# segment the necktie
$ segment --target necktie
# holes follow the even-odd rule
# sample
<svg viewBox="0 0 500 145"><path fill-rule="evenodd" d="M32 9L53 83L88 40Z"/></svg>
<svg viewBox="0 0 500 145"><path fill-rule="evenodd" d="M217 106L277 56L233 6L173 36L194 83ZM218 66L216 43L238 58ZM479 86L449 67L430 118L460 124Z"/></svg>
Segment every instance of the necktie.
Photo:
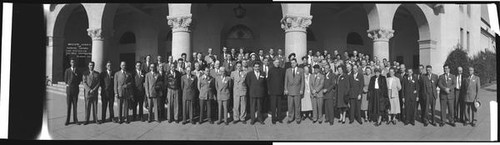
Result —
<svg viewBox="0 0 500 145"><path fill-rule="evenodd" d="M259 72L257 71L255 72L257 80L259 79Z"/></svg>
<svg viewBox="0 0 500 145"><path fill-rule="evenodd" d="M291 76L295 77L295 68L292 69L292 73L293 75Z"/></svg>

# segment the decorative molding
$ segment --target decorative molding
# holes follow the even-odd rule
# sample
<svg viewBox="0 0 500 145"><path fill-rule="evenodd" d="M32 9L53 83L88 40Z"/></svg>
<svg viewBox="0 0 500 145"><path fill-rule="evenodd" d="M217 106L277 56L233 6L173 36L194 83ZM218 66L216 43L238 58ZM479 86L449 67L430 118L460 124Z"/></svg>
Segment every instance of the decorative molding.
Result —
<svg viewBox="0 0 500 145"><path fill-rule="evenodd" d="M88 28L87 30L88 34L92 39L93 40L101 40L101 42L104 38L102 34L103 34L102 31L102 29L100 28Z"/></svg>
<svg viewBox="0 0 500 145"><path fill-rule="evenodd" d="M391 39L394 35L394 30L386 29L377 29L373 30L369 30L367 31L368 33L368 37L372 39L374 40L372 41L389 41L389 39Z"/></svg>
<svg viewBox="0 0 500 145"><path fill-rule="evenodd" d="M53 36L47 36L47 40L46 38L47 42L47 46L52 47L53 45Z"/></svg>
<svg viewBox="0 0 500 145"><path fill-rule="evenodd" d="M427 39L429 40L418 40L420 50L421 49L436 49L437 41L431 40Z"/></svg>
<svg viewBox="0 0 500 145"><path fill-rule="evenodd" d="M302 32L306 32L308 26L312 24L312 16L308 16L290 15L288 14L283 17L280 22L281 22L281 28L285 30L285 32L292 32L297 31Z"/></svg>
<svg viewBox="0 0 500 145"><path fill-rule="evenodd" d="M192 19L192 14L188 14L190 15L171 16L167 16L168 24L168 25L172 27L172 31L173 33L178 32L190 32L189 27L191 25Z"/></svg>

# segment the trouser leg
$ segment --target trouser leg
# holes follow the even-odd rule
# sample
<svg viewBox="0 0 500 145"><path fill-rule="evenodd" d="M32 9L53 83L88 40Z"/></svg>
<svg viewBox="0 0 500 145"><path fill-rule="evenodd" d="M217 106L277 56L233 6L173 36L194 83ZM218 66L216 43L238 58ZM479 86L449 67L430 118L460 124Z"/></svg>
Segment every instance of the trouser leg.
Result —
<svg viewBox="0 0 500 145"><path fill-rule="evenodd" d="M105 122L106 118L107 105L107 101L106 96L101 95L101 102L102 112L101 116L102 122Z"/></svg>
<svg viewBox="0 0 500 145"><path fill-rule="evenodd" d="M454 115L455 114L454 111L455 111L454 106L455 108L454 103L454 99L449 99L448 101L447 99L448 107L448 114L449 114L451 118L452 119L448 122L452 123L456 122L453 120L455 120Z"/></svg>
<svg viewBox="0 0 500 145"><path fill-rule="evenodd" d="M240 105L240 96L238 96L234 95L233 98L233 119L234 121L238 121L239 119L240 111L239 113Z"/></svg>
<svg viewBox="0 0 500 145"><path fill-rule="evenodd" d="M247 115L247 110L246 112L247 104L247 98L246 96L242 96L238 99L240 99L240 105L239 103L240 111L240 117L239 115L240 119L239 120L245 121L245 119Z"/></svg>
<svg viewBox="0 0 500 145"><path fill-rule="evenodd" d="M324 100L322 98L318 98L316 99L317 105L317 117L316 119L320 120L318 121L323 121L323 106Z"/></svg>
<svg viewBox="0 0 500 145"><path fill-rule="evenodd" d="M250 98L250 111L251 121L254 122L255 120L256 105L256 98Z"/></svg>
<svg viewBox="0 0 500 145"><path fill-rule="evenodd" d="M273 95L272 97L271 95L270 102L270 107L269 107L270 109L272 121L278 120L277 119L277 101L278 97Z"/></svg>
<svg viewBox="0 0 500 145"><path fill-rule="evenodd" d="M440 99L441 118L441 122L444 123L446 122L447 118L447 111L448 105L447 100L443 99Z"/></svg>
<svg viewBox="0 0 500 145"><path fill-rule="evenodd" d="M85 108L84 106L85 110L85 120L88 124L90 118L91 104L92 104L90 99L85 99Z"/></svg>
<svg viewBox="0 0 500 145"><path fill-rule="evenodd" d="M294 113L293 100L293 96L288 96L287 99L288 99L287 103L288 101L288 121L292 121L294 118Z"/></svg>
<svg viewBox="0 0 500 145"><path fill-rule="evenodd" d="M319 116L318 111L319 113L318 106L318 100L322 98L318 98L314 96L315 97L311 97L312 106L313 110L312 111L313 117L313 121L317 121L319 117L318 114Z"/></svg>

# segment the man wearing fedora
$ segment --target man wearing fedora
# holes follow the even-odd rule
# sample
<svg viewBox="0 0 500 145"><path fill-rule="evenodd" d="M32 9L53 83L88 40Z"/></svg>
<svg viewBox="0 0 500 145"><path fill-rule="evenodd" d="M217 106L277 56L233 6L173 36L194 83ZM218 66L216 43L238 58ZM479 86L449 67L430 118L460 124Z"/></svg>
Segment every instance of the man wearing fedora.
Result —
<svg viewBox="0 0 500 145"><path fill-rule="evenodd" d="M470 76L466 79L467 83L466 82L467 86L466 94L464 100L465 106L465 110L464 114L465 118L464 125L465 126L468 124L475 128L474 115L477 110L478 109L474 106L476 101L478 100L478 92L480 88L480 79L478 76L474 75L474 69L473 67L469 67L469 72Z"/></svg>

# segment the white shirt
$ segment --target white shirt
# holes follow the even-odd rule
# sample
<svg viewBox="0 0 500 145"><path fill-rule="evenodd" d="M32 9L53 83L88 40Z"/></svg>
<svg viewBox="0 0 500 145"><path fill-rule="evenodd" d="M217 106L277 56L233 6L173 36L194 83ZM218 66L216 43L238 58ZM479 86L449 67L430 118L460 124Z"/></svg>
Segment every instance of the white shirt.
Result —
<svg viewBox="0 0 500 145"><path fill-rule="evenodd" d="M459 89L460 89L461 81L461 76L463 75L459 74L458 73L457 80L457 84L456 88Z"/></svg>
<svg viewBox="0 0 500 145"><path fill-rule="evenodd" d="M378 80L379 77L376 77L375 82L374 88L377 89L379 89Z"/></svg>
<svg viewBox="0 0 500 145"><path fill-rule="evenodd" d="M260 76L258 71L254 71L257 79L258 80Z"/></svg>

